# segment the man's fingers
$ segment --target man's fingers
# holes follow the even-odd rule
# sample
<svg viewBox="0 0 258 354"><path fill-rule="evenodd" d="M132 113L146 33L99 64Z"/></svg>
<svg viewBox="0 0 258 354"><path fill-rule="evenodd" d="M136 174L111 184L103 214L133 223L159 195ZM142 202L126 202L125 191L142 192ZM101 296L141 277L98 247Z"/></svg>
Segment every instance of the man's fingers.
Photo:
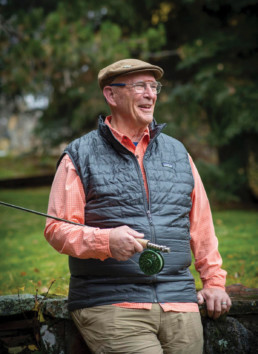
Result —
<svg viewBox="0 0 258 354"><path fill-rule="evenodd" d="M209 299L206 303L207 308L208 316L214 319L216 319L220 317L222 315L229 311L231 306L231 302L229 298L227 299L222 300L219 298L215 298L217 299Z"/></svg>
<svg viewBox="0 0 258 354"><path fill-rule="evenodd" d="M215 288L205 288L200 291L197 293L198 304L202 304L205 300L206 304L207 312L208 316L214 319L216 319L226 312L229 312L231 305L232 305L231 300L227 293L223 290Z"/></svg>
<svg viewBox="0 0 258 354"><path fill-rule="evenodd" d="M199 292L197 295L198 304L200 305L204 303L204 299L201 293Z"/></svg>
<svg viewBox="0 0 258 354"><path fill-rule="evenodd" d="M144 233L137 232L136 230L129 228L128 229L128 234L136 238L142 238L144 237Z"/></svg>
<svg viewBox="0 0 258 354"><path fill-rule="evenodd" d="M226 308L228 308L227 304L222 303L221 308L221 313L222 315L226 313L227 311L228 313L228 309Z"/></svg>
<svg viewBox="0 0 258 354"><path fill-rule="evenodd" d="M213 300L214 302L214 309L213 318L216 319L222 314L222 307L221 300L218 298L217 298Z"/></svg>
<svg viewBox="0 0 258 354"><path fill-rule="evenodd" d="M142 252L143 251L143 247L142 244L141 244L136 240L138 239L135 239L135 243L134 248L135 252Z"/></svg>
<svg viewBox="0 0 258 354"><path fill-rule="evenodd" d="M215 319L219 318L222 313L221 310L221 305L219 306L220 305L215 305L215 303L214 302L210 302L210 304L207 303L207 313L209 317Z"/></svg>
<svg viewBox="0 0 258 354"><path fill-rule="evenodd" d="M222 300L221 304L222 312L223 313L229 312L230 309L232 304L231 301L231 300L228 296L227 298Z"/></svg>
<svg viewBox="0 0 258 354"><path fill-rule="evenodd" d="M207 313L210 318L214 318L215 313L214 312L214 301L210 299L208 299L210 300L206 299L206 303Z"/></svg>
<svg viewBox="0 0 258 354"><path fill-rule="evenodd" d="M220 301L217 300L219 299L214 298L213 294L206 294L206 296L205 296L200 293L202 292L198 293L198 304L200 304L204 303L204 301L206 302L207 314L209 317L214 319L218 318L221 314L221 306Z"/></svg>
<svg viewBox="0 0 258 354"><path fill-rule="evenodd" d="M226 299L227 303L227 311L228 313L230 309L232 305L232 304L231 300L229 296L227 296L227 301Z"/></svg>
<svg viewBox="0 0 258 354"><path fill-rule="evenodd" d="M136 252L142 252L143 248L136 239L142 239L145 235L136 231L125 225L111 230L109 238L109 244L112 257L120 261L122 260L124 261L128 259L133 256Z"/></svg>
<svg viewBox="0 0 258 354"><path fill-rule="evenodd" d="M139 240L143 239L144 235L145 234L136 231L136 230L130 228L129 227L127 231L128 235L133 236L134 240L134 253L141 252L143 251L143 247L142 243L138 242L137 239L138 238Z"/></svg>

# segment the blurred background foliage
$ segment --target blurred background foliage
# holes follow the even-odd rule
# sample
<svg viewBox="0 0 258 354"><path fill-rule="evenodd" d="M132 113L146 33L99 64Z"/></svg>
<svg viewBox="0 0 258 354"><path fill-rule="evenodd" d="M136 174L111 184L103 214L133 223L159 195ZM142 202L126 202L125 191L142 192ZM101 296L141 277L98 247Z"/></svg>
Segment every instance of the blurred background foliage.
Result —
<svg viewBox="0 0 258 354"><path fill-rule="evenodd" d="M46 151L53 146L70 140L96 127L97 115L110 113L98 87L96 78L99 70L114 61L129 57L137 58L151 62L164 68L163 88L158 101L155 113L157 121L167 123L166 132L184 143L195 160L210 197L216 202L258 202L258 158L257 153L258 137L258 25L258 2L254 0L175 0L171 1L149 0L97 0L52 1L48 0L0 0L1 27L0 40L1 95L5 100L15 102L17 97L22 98L29 94L39 97L46 96L49 102L40 119L37 130Z"/></svg>

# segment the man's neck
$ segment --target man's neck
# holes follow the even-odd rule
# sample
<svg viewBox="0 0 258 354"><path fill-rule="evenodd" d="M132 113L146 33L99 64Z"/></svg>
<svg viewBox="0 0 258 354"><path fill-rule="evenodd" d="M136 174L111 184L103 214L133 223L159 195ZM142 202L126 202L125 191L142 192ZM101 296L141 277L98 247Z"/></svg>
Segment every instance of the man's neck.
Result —
<svg viewBox="0 0 258 354"><path fill-rule="evenodd" d="M111 123L112 128L116 130L120 133L126 136L131 139L132 142L139 142L144 134L145 130L149 127L148 126L138 127L130 127L124 124L124 122L123 121L120 125L119 122L114 119L111 118L110 125Z"/></svg>

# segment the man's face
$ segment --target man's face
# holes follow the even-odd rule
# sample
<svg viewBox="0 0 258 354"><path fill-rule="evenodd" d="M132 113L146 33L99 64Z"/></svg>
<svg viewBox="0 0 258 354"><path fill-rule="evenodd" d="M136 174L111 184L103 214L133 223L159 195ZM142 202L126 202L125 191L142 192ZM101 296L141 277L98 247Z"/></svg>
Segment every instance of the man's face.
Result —
<svg viewBox="0 0 258 354"><path fill-rule="evenodd" d="M145 90L143 93L137 93L132 86L116 87L112 87L114 93L114 97L116 105L113 109L113 115L119 115L127 125L133 129L141 128L146 127L152 122L153 118L155 104L158 96L154 93L152 91L148 83ZM156 82L156 81L152 73L136 73L128 75L121 76L117 78L113 83L118 83L133 84L137 82L148 82L146 83Z"/></svg>

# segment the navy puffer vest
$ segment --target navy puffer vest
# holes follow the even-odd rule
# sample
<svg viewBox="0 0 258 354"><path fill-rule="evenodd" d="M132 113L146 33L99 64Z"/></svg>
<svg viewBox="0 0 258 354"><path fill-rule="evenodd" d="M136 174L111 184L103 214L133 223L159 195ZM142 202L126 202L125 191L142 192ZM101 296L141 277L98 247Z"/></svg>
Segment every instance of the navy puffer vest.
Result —
<svg viewBox="0 0 258 354"><path fill-rule="evenodd" d="M160 132L164 125L157 125L154 121L150 127L150 141L144 157L144 163L149 191L149 202L146 196L142 175L136 156L129 151L117 141L101 116L98 129L74 141L65 149L64 153L69 155L83 184L86 198L85 217L85 225L103 228L110 228L125 225L145 234L145 238L157 244L164 244L171 248L171 253L164 254L165 264L163 269L159 274L152 276L146 276L140 269L138 265L139 254L135 255L132 260L120 261L110 258L103 261L96 259L80 259L69 256L69 265L71 274L68 305L70 311L80 308L124 302L197 302L194 280L188 268L191 263L189 224L189 213L191 209L191 194L194 184L191 168L186 150L180 142Z"/></svg>

